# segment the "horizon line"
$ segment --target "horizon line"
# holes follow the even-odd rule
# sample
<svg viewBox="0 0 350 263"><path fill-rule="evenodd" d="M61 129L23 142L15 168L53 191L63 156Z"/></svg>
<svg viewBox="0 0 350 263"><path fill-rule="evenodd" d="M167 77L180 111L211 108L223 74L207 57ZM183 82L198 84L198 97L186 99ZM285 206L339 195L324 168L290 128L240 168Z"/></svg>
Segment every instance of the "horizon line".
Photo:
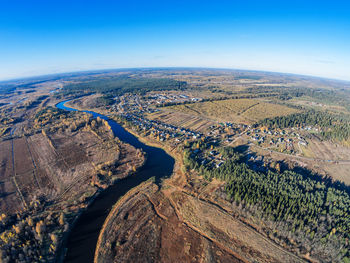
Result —
<svg viewBox="0 0 350 263"><path fill-rule="evenodd" d="M202 70L217 70L240 71L244 71L248 72L278 74L287 75L291 75L301 77L316 78L326 80L334 81L347 82L350 84L350 80L345 79L341 79L316 75L312 75L295 73L274 71L239 68L230 68L222 67L224 68L216 67L204 67L200 66L196 67L176 66L166 66L162 67L129 67L113 68L95 69L66 71L54 73L49 73L45 74L37 75L36 74L24 77L16 77L10 78L0 79L0 85L8 82L12 82L24 80L28 80L37 78L50 77L69 74L97 73L116 71L129 70L147 70L164 69L162 70L169 69L180 69L195 70L193 69Z"/></svg>

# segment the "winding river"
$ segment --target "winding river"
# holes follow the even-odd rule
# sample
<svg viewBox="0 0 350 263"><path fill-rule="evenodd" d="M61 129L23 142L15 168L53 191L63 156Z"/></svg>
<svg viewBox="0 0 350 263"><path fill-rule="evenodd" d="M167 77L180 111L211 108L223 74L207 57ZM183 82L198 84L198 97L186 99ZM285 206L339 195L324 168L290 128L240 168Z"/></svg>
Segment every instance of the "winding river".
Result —
<svg viewBox="0 0 350 263"><path fill-rule="evenodd" d="M111 186L98 195L94 201L82 214L70 233L67 244L67 253L65 258L65 262L93 262L95 249L100 230L110 210L119 198L132 188L151 177L154 176L158 183L162 177L171 176L175 163L174 159L163 150L159 148L149 146L139 141L137 137L128 132L119 124L105 116L91 111L82 111L92 114L94 118L100 117L109 123L115 136L121 140L137 148L141 148L147 155L147 159L143 167L134 175L118 181L117 183ZM56 107L64 110L73 111L79 111L64 105L67 101L64 101L57 104Z"/></svg>

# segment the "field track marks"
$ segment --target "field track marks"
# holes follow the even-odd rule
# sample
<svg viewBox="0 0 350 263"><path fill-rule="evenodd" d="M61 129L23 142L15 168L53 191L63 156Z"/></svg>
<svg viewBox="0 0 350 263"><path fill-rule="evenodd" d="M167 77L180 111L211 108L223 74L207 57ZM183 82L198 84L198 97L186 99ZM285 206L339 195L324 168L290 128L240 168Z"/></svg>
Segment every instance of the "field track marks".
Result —
<svg viewBox="0 0 350 263"><path fill-rule="evenodd" d="M186 106L184 107L191 111L195 112L197 115L201 115L201 113L199 111L195 110L187 105L183 105Z"/></svg>
<svg viewBox="0 0 350 263"><path fill-rule="evenodd" d="M259 102L256 103L246 108L240 112L237 113L237 115L242 115L243 114L250 109L258 105L259 104L261 103Z"/></svg>
<svg viewBox="0 0 350 263"><path fill-rule="evenodd" d="M56 156L57 156L57 159L62 160L63 164L65 165L66 169L68 169L68 165L67 162L66 162L64 157L62 156L61 155L57 150L54 144L53 143L52 139L46 134L44 136L47 138L48 142Z"/></svg>
<svg viewBox="0 0 350 263"><path fill-rule="evenodd" d="M61 201L65 194L71 190L80 180L85 179L86 179L87 175L84 173L82 173L82 174L76 177L63 191L56 199L58 200L56 201Z"/></svg>
<svg viewBox="0 0 350 263"><path fill-rule="evenodd" d="M33 171L33 175L39 189L41 189L41 187L38 180L37 176L38 172L37 166L33 157L33 155L30 149L28 141L26 136L25 135L25 139L29 154L30 154L30 158L31 158L34 170Z"/></svg>
<svg viewBox="0 0 350 263"><path fill-rule="evenodd" d="M231 222L237 226L235 227L243 238L239 238L239 234L237 237L232 237L232 239L240 240L246 244L250 244L245 237L245 235L254 236L259 242L263 242L268 247L270 252L273 251L279 251L278 255L281 256L277 262L305 262L303 259L286 250L281 246L278 245L271 240L260 233L250 225L236 218L229 212L217 203L206 200L193 196L193 195L182 190L180 190L181 193L187 196L194 201L189 203L196 204L201 208L195 208L198 206L194 206L194 210L197 209L203 209L205 215L206 212L211 211L221 215L229 220L226 221ZM174 208L180 220L199 234L217 244L221 247L226 249L226 251L234 255L237 255L242 261L247 262L251 262L251 258L243 258L239 256L240 252L232 250L235 249L229 245L231 244L224 241L226 240L219 240L214 236L210 235L210 231L206 233L205 228L198 227L202 224L197 224L187 219L181 211L181 205L174 200L173 196L169 196L169 200ZM203 222L207 221L211 225L213 221L208 218L208 220L204 219ZM264 251L265 247L261 246L259 251ZM284 254L288 257L286 261L282 261L284 258ZM232 234L237 232L231 231Z"/></svg>
<svg viewBox="0 0 350 263"><path fill-rule="evenodd" d="M23 206L26 210L27 207L27 205L26 203L23 195L20 189L16 180L16 173L15 162L14 145L14 141L13 139L11 140L12 146L12 160L13 170L13 174L12 179L20 199L21 199Z"/></svg>
<svg viewBox="0 0 350 263"><path fill-rule="evenodd" d="M208 240L209 240L228 253L233 256L245 263L248 263L248 261L246 260L237 253L231 249L217 241L216 239L209 236L205 233L199 229L183 218L180 211L179 211L178 207L174 201L171 197L168 197L169 202L172 207L174 210L177 217L179 221L198 234L202 237Z"/></svg>
<svg viewBox="0 0 350 263"><path fill-rule="evenodd" d="M218 107L222 107L226 109L231 112L235 113L235 114L239 115L240 114L236 112L238 111L234 109L223 104L218 103L214 101L211 103Z"/></svg>

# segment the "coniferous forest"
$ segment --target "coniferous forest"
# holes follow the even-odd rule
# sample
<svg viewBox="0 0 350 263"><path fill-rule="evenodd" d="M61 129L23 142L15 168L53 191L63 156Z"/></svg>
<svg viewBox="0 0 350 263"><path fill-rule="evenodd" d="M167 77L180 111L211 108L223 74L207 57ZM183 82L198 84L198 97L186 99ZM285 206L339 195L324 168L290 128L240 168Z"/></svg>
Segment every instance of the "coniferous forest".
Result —
<svg viewBox="0 0 350 263"><path fill-rule="evenodd" d="M350 236L350 197L348 192L337 185L324 181L316 176L307 176L288 170L281 172L269 170L265 172L258 172L253 170L243 161L243 157L230 148L221 149L222 154L226 159L225 163L219 168L212 168L201 164L200 160L194 152L190 144L184 151L184 164L188 170L194 169L207 180L215 178L225 182L224 191L227 195L227 199L240 208L248 215L252 216L257 220L262 220L273 229L273 235L283 243L298 247L300 253L307 251L314 257L324 261L330 261L337 259L347 260L349 256L349 247L348 240ZM205 150L206 145L200 147Z"/></svg>
<svg viewBox="0 0 350 263"><path fill-rule="evenodd" d="M83 95L87 93L101 93L107 95L117 96L126 93L131 93L144 94L149 91L170 90L180 90L186 87L187 83L183 81L178 81L173 79L163 78L140 78L142 77L135 78L124 75L119 76L108 77L78 82L65 85L65 86L62 92L64 95L77 94Z"/></svg>
<svg viewBox="0 0 350 263"><path fill-rule="evenodd" d="M333 139L341 141L349 139L350 135L350 124L348 116L338 114L338 115L326 112L318 111L314 110L310 110L305 112L292 114L287 116L281 116L273 118L268 118L261 121L256 125L261 125L266 126L272 128L284 128L295 127L310 126L319 127L321 130L321 136L325 139Z"/></svg>

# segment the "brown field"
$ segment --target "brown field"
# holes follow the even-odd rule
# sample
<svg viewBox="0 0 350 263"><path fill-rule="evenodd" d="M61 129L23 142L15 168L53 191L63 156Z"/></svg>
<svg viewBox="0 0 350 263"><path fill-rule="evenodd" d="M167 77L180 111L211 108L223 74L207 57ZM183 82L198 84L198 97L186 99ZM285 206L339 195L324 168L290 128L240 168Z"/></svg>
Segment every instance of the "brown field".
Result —
<svg viewBox="0 0 350 263"><path fill-rule="evenodd" d="M128 192L117 204L109 215L100 234L94 262L174 262L178 261L183 262L302 262L301 259L289 253L248 226L234 218L218 206L202 201L191 195L167 185L166 189L159 191L157 186L151 183L145 183Z"/></svg>
<svg viewBox="0 0 350 263"><path fill-rule="evenodd" d="M308 145L303 149L304 156L314 158L317 160L310 164L316 166L324 171L327 175L331 176L334 180L338 180L345 183L349 185L350 183L350 148L330 141L322 141L315 139L308 141ZM320 159L325 161L316 161Z"/></svg>
<svg viewBox="0 0 350 263"><path fill-rule="evenodd" d="M297 110L286 106L264 102L257 99L232 99L228 100L202 102L198 103L166 107L168 110L177 112L179 111L194 116L202 116L210 119L214 121L219 121L223 122L225 121L250 124L265 118L270 118L278 116L288 115L297 112Z"/></svg>
<svg viewBox="0 0 350 263"><path fill-rule="evenodd" d="M339 164L329 163L330 164L325 164L321 167L335 180L339 180L337 181L343 182L348 185L350 185L350 163L343 164Z"/></svg>
<svg viewBox="0 0 350 263"><path fill-rule="evenodd" d="M317 139L311 139L313 140L308 140L308 145L304 146L304 150L303 152L306 157L310 157L319 159L335 161L348 160L350 160L350 148L330 141L321 141Z"/></svg>
<svg viewBox="0 0 350 263"><path fill-rule="evenodd" d="M101 232L95 256L95 262L174 262L178 261L183 262L206 262L210 261L219 262L243 262L239 259L214 242L201 235L194 230L182 223L177 216L175 210L163 194L157 191L157 186L151 183L146 183L132 190L125 196L122 199L109 215Z"/></svg>
<svg viewBox="0 0 350 263"><path fill-rule="evenodd" d="M0 145L0 161L1 159L0 168L0 179L1 181L4 180L10 176L13 175L13 163L12 154L8 154L11 153L12 153L12 141L10 140L6 140L8 141L1 142Z"/></svg>
<svg viewBox="0 0 350 263"><path fill-rule="evenodd" d="M55 198L72 197L88 190L91 177L96 171L95 167L104 163L118 160L119 156L115 142L104 142L94 134L86 131L73 133L70 137L66 134L62 133L46 136L42 134L36 134L26 138L24 137L12 140L14 149L12 157L12 141L8 140L0 143L1 154L0 155L1 168L0 181L2 195L0 201L1 208L3 212L13 213L29 205L37 196L42 195L49 199ZM14 170L12 164L12 158L14 158Z"/></svg>
<svg viewBox="0 0 350 263"><path fill-rule="evenodd" d="M297 110L289 107L280 105L278 104L273 104L264 102L260 102L262 103L257 104L252 107L249 108L240 115L243 116L250 120L255 121L253 122L258 121L267 118L271 118L279 116L283 116L292 114L298 112Z"/></svg>
<svg viewBox="0 0 350 263"><path fill-rule="evenodd" d="M16 175L20 175L34 169L33 163L31 158L31 154L29 151L29 147L27 141L25 137L24 137L17 139L13 140L14 144L14 153L15 159L14 157L15 167L15 171Z"/></svg>
<svg viewBox="0 0 350 263"><path fill-rule="evenodd" d="M251 222L247 219L241 220L237 215L237 210L231 203L220 197L219 192L224 183L217 180L203 184L203 179L193 174L183 174L182 169L181 153L172 151L173 156L176 160L174 173L171 178L165 180L161 188L149 181L141 184L131 190L118 201L109 214L101 230L96 249L94 262L231 262L303 262L303 259L289 252L259 232L264 226Z"/></svg>
<svg viewBox="0 0 350 263"><path fill-rule="evenodd" d="M217 123L206 118L204 118L200 116L196 116L179 112L164 110L162 109L161 111L147 115L147 119L148 118L152 120L157 120L173 125L180 127L188 128L192 130L203 132L205 132L212 125L216 124Z"/></svg>
<svg viewBox="0 0 350 263"><path fill-rule="evenodd" d="M18 196L17 188L16 185L16 181L14 181L14 171L12 151L12 141L8 140L0 143L0 156L1 160L0 181L0 196L1 200L7 200L4 202L0 202L0 207L2 212L10 210L14 207L19 210L24 209L23 204L21 200Z"/></svg>

